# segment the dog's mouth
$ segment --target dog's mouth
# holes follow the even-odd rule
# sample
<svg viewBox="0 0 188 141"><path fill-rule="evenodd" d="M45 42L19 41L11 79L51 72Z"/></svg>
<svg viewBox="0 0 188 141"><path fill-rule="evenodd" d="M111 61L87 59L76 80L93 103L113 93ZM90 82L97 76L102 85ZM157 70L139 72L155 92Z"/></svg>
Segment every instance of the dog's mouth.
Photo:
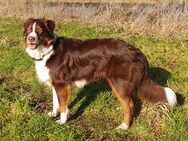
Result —
<svg viewBox="0 0 188 141"><path fill-rule="evenodd" d="M33 50L37 49L38 45L39 44L33 43L27 43L27 47Z"/></svg>

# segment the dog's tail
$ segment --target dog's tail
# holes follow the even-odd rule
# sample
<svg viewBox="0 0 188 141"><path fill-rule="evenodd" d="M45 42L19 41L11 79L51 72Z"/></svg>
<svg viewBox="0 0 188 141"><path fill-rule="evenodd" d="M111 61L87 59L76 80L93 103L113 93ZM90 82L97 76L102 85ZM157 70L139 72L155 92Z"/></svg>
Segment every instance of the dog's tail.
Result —
<svg viewBox="0 0 188 141"><path fill-rule="evenodd" d="M157 103L155 102L168 102L168 103L170 107L171 108L172 108L177 104L177 100L176 95L173 90L167 87L163 87L159 85L150 79L148 78L143 81L142 81L138 94L140 97L151 102Z"/></svg>

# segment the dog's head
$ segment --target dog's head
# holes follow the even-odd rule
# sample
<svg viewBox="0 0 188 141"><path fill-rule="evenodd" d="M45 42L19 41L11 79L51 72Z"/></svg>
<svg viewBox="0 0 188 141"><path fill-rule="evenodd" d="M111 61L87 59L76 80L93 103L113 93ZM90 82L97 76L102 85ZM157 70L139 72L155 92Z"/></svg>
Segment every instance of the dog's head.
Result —
<svg viewBox="0 0 188 141"><path fill-rule="evenodd" d="M25 44L26 50L30 56L37 59L41 58L41 56L48 52L50 50L51 46L54 42L55 35L54 34L55 25L54 21L50 20L42 19L37 19L29 18L29 19L25 21L24 26L24 32L23 34L25 37L26 46Z"/></svg>

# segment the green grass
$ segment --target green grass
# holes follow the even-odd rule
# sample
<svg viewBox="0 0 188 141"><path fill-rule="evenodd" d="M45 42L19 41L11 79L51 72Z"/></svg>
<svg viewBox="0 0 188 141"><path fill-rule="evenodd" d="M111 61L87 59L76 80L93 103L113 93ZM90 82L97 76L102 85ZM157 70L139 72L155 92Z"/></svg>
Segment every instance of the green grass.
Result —
<svg viewBox="0 0 188 141"><path fill-rule="evenodd" d="M154 140L169 141L184 141L188 139L188 52L188 42L179 40L164 40L141 36L125 36L123 29L93 28L86 25L74 24L61 24L57 25L57 34L65 36L83 39L109 37L120 38L126 40L142 50L147 57L151 67L151 77L159 83L171 87L178 95L179 105L173 111L169 112L160 105L136 102L136 111L141 113L134 120L132 125L128 131L116 131L115 127L121 123L122 115L122 110L119 103L109 88L105 81L96 82L81 89L74 89L71 95L69 104L70 108L70 116L68 122L61 126L56 124L54 119L48 118L47 113L52 107L51 91L48 87L39 83L36 76L33 62L29 56L25 53L24 46L24 40L22 34L23 29L21 21L8 19L1 19L0 22L0 110L0 140L5 141L26 140L50 140L54 141L61 140L66 140L70 141L75 140L131 140L156 141Z"/></svg>

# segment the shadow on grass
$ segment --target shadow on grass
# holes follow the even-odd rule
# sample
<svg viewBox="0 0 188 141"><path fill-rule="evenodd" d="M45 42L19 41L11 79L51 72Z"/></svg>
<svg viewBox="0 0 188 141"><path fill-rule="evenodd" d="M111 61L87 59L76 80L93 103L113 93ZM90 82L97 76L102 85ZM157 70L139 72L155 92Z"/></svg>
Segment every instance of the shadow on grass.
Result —
<svg viewBox="0 0 188 141"><path fill-rule="evenodd" d="M150 78L154 81L161 85L162 86L167 86L167 80L170 78L171 74L171 73L162 68L158 67L152 67L152 69L151 67L149 71L150 71L149 75L150 73Z"/></svg>
<svg viewBox="0 0 188 141"><path fill-rule="evenodd" d="M0 85L4 82L4 78L0 78Z"/></svg>
<svg viewBox="0 0 188 141"><path fill-rule="evenodd" d="M180 106L184 105L185 99L185 98L182 94L176 93L177 98L178 106Z"/></svg>
<svg viewBox="0 0 188 141"><path fill-rule="evenodd" d="M107 82L108 81L102 80L98 81L92 83L88 85L83 88L82 89L75 99L70 103L69 108L71 108L77 103L83 99L84 99L84 100L79 107L76 112L72 115L71 116L69 119L70 120L76 119L77 118L82 115L82 114L84 111L88 106L89 105L97 98L97 94L101 92L111 91L109 90L111 90Z"/></svg>
<svg viewBox="0 0 188 141"><path fill-rule="evenodd" d="M81 103L81 104L77 110L69 119L69 120L73 120L76 119L83 114L84 110L96 99L98 93L107 91L111 91L111 89L107 82L108 81L102 80L90 84L84 87L74 100L70 103L69 108L71 108L77 103L83 99L85 100ZM167 85L167 81L170 77L171 73L161 68L157 67L152 67L154 68L150 68L150 78L159 84L163 86L165 86ZM134 112L133 114L134 118L137 118L139 115L141 111L142 103L140 99L136 97L134 100L135 104ZM180 94L175 94L177 95L178 105L183 105L184 103L184 97Z"/></svg>

